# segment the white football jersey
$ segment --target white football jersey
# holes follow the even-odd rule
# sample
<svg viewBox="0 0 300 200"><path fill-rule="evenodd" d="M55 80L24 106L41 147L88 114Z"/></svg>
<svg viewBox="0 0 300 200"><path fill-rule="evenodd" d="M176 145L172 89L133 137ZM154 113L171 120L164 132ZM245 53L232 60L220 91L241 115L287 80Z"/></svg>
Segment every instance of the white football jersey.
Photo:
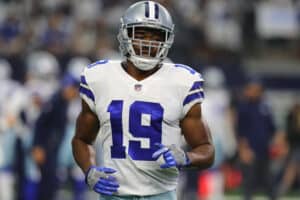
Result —
<svg viewBox="0 0 300 200"><path fill-rule="evenodd" d="M179 124L191 107L197 103L201 103L204 97L202 86L203 80L201 75L187 66L179 64L164 63L162 67L152 75L141 81L137 81L125 71L121 65L121 61L101 60L86 67L81 77L80 93L82 98L96 114L99 118L100 124L99 142L102 146L103 155L101 155L103 161L102 165L106 167L110 167L117 170L115 175L120 185L118 191L118 195L151 195L173 190L175 189L177 184L178 172L177 168L161 169L159 160L152 159L152 155L158 148L154 143L161 143L166 145L177 144L181 144L182 134Z"/></svg>

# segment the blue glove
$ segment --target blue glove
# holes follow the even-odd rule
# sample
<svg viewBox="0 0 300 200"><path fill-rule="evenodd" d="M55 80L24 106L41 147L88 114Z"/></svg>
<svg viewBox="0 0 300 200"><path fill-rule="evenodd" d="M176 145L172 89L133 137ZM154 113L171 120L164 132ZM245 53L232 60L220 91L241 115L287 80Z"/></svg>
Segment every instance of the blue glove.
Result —
<svg viewBox="0 0 300 200"><path fill-rule="evenodd" d="M180 168L188 165L191 164L191 163L186 153L180 148L173 144L169 146L166 146L162 144L156 143L154 144L160 148L152 154L152 158L157 159L158 159L162 154L165 162L165 163L159 166L162 168L168 168L175 167Z"/></svg>
<svg viewBox="0 0 300 200"><path fill-rule="evenodd" d="M109 168L105 167L101 167L91 166L87 172L86 175L86 182L91 189L98 193L106 195L111 195L117 191L119 187L119 183L117 181L115 177L110 175L111 174L116 172L116 170Z"/></svg>

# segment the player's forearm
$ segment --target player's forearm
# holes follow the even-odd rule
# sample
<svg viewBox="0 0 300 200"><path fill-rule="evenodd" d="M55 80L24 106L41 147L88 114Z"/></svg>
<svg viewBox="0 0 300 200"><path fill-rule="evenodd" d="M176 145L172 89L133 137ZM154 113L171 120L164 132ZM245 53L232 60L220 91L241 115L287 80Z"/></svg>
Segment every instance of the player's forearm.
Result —
<svg viewBox="0 0 300 200"><path fill-rule="evenodd" d="M214 161L214 155L215 153L214 148L212 144L203 144L195 148L188 152L187 153L188 156L190 160L191 164L192 167L196 167L198 168L205 169L211 167Z"/></svg>
<svg viewBox="0 0 300 200"><path fill-rule="evenodd" d="M92 145L86 143L80 139L75 137L74 137L72 141L72 149L75 160L79 166L83 171L85 173L87 172L91 165L96 165L95 153L94 149Z"/></svg>

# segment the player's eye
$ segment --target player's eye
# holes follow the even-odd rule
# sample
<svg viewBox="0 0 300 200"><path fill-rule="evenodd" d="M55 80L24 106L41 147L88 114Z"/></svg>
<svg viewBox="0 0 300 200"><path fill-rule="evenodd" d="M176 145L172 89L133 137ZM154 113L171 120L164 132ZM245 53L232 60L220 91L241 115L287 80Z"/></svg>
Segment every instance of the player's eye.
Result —
<svg viewBox="0 0 300 200"><path fill-rule="evenodd" d="M145 32L137 31L135 33L135 39L144 39L146 37L146 33Z"/></svg>
<svg viewBox="0 0 300 200"><path fill-rule="evenodd" d="M136 29L130 28L127 29L127 30L129 38L132 38L133 36L133 29L134 31L134 39L142 39L156 41L160 42L165 40L165 32L157 29L151 28L139 27L134 28Z"/></svg>

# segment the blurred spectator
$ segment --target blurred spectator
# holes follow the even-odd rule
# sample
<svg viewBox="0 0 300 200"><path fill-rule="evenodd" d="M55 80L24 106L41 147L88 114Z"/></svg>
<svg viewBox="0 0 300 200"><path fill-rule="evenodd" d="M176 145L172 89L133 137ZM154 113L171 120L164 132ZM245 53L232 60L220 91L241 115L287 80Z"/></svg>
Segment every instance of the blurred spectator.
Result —
<svg viewBox="0 0 300 200"><path fill-rule="evenodd" d="M7 6L6 14L4 20L0 22L0 55L7 59L10 63L12 68L12 78L21 82L24 81L25 70L23 66L22 54L26 47L26 43L27 35L26 31L25 23L22 19L21 10L16 5L12 4L13 5Z"/></svg>
<svg viewBox="0 0 300 200"><path fill-rule="evenodd" d="M63 140L59 148L58 157L58 178L60 182L60 187L63 188L67 183L71 182L72 188L72 196L73 200L84 200L86 194L87 188L85 182L85 176L82 171L76 163L72 155L71 141L75 131L76 122L76 118L80 112L81 107L81 103L80 98L74 98L68 103L66 128L65 129L64 137L61 139ZM70 60L67 69L67 73L75 77L79 80L81 74L85 66L86 66L92 62L84 57L75 57Z"/></svg>
<svg viewBox="0 0 300 200"><path fill-rule="evenodd" d="M68 108L71 101L78 97L78 92L79 80L71 74L66 74L62 81L62 86L43 107L42 111L36 123L35 129L33 146L32 151L32 155L35 161L39 167L41 172L41 180L38 187L38 193L37 200L54 200L58 187L58 181L56 175L58 156L59 149L61 145L66 132L68 116Z"/></svg>
<svg viewBox="0 0 300 200"><path fill-rule="evenodd" d="M45 24L41 24L41 28L37 34L41 34L39 35L38 36L39 42L42 48L43 48L56 56L61 57L65 55L70 46L70 36L72 32L73 28L73 26L70 19L64 9L60 7L59 7L53 11L51 11L49 15Z"/></svg>
<svg viewBox="0 0 300 200"><path fill-rule="evenodd" d="M107 0L103 0L103 12L101 16L105 24L106 30L109 33L113 33L118 30L119 26L120 18L121 17L123 13L122 11L127 8L130 4L130 1L114 0L115 1Z"/></svg>
<svg viewBox="0 0 300 200"><path fill-rule="evenodd" d="M9 116L12 115L4 109L5 102L6 104L6 99L11 92L9 91L14 87L10 87L14 84L10 83L11 67L7 61L1 59L0 64L0 81L2 94L0 98L0 199L12 200L14 195L13 190L13 186L14 180L12 170L12 165L13 161L11 160L12 156L4 155L6 154L5 149L9 149L9 153L13 152L14 148L15 137L13 133L11 133L10 128L15 119Z"/></svg>
<svg viewBox="0 0 300 200"><path fill-rule="evenodd" d="M298 37L299 29L299 23L297 17L297 12L296 8L291 0L281 0L279 1L263 1L257 4L256 13L257 22L256 25L256 29L259 36L263 39L270 40L275 39L295 39Z"/></svg>
<svg viewBox="0 0 300 200"><path fill-rule="evenodd" d="M40 179L40 173L35 162L33 160L31 156L28 152L30 152L33 141L34 128L37 119L40 114L42 107L49 99L58 88L59 76L60 72L57 60L53 55L45 51L34 51L27 56L26 65L26 76L24 84L27 96L22 98L26 105L22 111L27 129L26 137L22 138L21 144L22 142L21 148L19 148L19 164L18 168L20 179L20 188L18 194L18 200L37 200L37 186Z"/></svg>
<svg viewBox="0 0 300 200"><path fill-rule="evenodd" d="M243 91L243 95L236 108L236 113L237 115L236 120L238 139L238 150L243 178L243 184L244 200L251 200L257 188L260 187L264 189L270 199L275 199L275 195L274 188L272 184L272 174L270 174L270 168L269 147L276 130L272 116L272 111L263 95L263 87L261 82L258 79L254 78L248 81Z"/></svg>
<svg viewBox="0 0 300 200"><path fill-rule="evenodd" d="M214 66L210 66L203 71L203 75L205 82L204 86L206 95L206 100L203 104L203 114L208 123L211 130L213 139L216 144L218 150L215 151L220 153L218 154L216 153L214 166L220 166L223 162L225 160L233 157L236 151L237 146L234 133L233 123L230 116L230 93L226 86L226 79L224 74L222 70Z"/></svg>
<svg viewBox="0 0 300 200"><path fill-rule="evenodd" d="M102 35L98 37L97 43L96 58L99 59L121 59L122 57L122 56L119 51L116 51L114 47L112 38L108 35L106 35L102 34Z"/></svg>
<svg viewBox="0 0 300 200"><path fill-rule="evenodd" d="M15 176L14 164L16 160L16 151L15 146L18 142L23 135L24 129L24 124L20 115L21 111L24 106L24 102L23 99L24 95L24 91L21 85L11 79L11 72L12 72L10 64L6 60L2 59L0 61L0 87L1 91L0 102L0 199L7 200L13 200L15 195L15 179L17 184L16 186L19 187L19 177Z"/></svg>
<svg viewBox="0 0 300 200"><path fill-rule="evenodd" d="M89 56L93 54L95 50L96 43L97 37L97 31L96 27L97 25L88 21L78 21L75 26L73 36L72 34L71 52L73 55L82 56Z"/></svg>
<svg viewBox="0 0 300 200"><path fill-rule="evenodd" d="M101 15L102 13L102 1L100 0L84 0L86 1L78 0L75 0L71 1L73 9L73 14L75 19L80 22L91 22L93 23L97 21Z"/></svg>
<svg viewBox="0 0 300 200"><path fill-rule="evenodd" d="M214 47L222 48L230 50L238 51L242 46L241 33L241 27L230 6L232 3L231 1L221 0L211 0L207 2L205 11L207 12L207 18L205 21L205 34L209 44Z"/></svg>
<svg viewBox="0 0 300 200"><path fill-rule="evenodd" d="M26 80L25 84L28 89L34 94L35 93L40 95L42 99L47 100L58 88L58 81L60 77L60 73L61 73L57 59L51 53L44 51L33 52L27 56L27 65Z"/></svg>
<svg viewBox="0 0 300 200"><path fill-rule="evenodd" d="M228 91L225 86L225 77L222 71L215 67L209 67L203 71L203 75L205 82L205 100L202 105L203 116L205 120L207 120L208 125L210 128L215 148L215 159L213 167L205 172L200 173L199 180L199 189L198 193L201 200L221 200L225 198L224 194L225 182L221 167L226 159L233 157L236 151L236 143L229 111L230 103L230 95Z"/></svg>
<svg viewBox="0 0 300 200"><path fill-rule="evenodd" d="M289 154L288 159L287 166L284 172L282 182L280 186L278 191L280 196L284 195L291 187L295 181L296 181L300 174L300 120L300 103L295 103L297 104L293 105L287 116L287 133L286 138L289 145Z"/></svg>
<svg viewBox="0 0 300 200"><path fill-rule="evenodd" d="M15 54L20 52L24 44L22 43L24 42L22 37L24 33L23 34L24 28L22 22L17 16L16 13L9 13L3 22L1 23L0 28L0 39L1 53L7 55Z"/></svg>

